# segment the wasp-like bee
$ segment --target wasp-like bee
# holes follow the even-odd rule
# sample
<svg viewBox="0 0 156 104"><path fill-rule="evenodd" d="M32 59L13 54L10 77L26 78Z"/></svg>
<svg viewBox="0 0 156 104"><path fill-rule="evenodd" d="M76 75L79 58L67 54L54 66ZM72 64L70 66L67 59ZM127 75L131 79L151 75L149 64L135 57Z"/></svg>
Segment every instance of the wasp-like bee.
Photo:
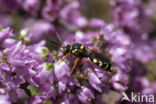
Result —
<svg viewBox="0 0 156 104"><path fill-rule="evenodd" d="M97 52L96 49L90 49L87 47L79 43L76 43L72 42L71 46L70 44L64 45L63 43L63 48L64 58L63 56L62 61L67 57L70 55L76 57L76 61L75 59L74 64L70 73L69 75L70 77L72 73L76 67L76 66L78 63L78 62L82 61L83 57L92 69L95 74L97 75L95 70L91 62L90 61L90 60L95 64L100 67L106 70L111 72L112 71L111 67L111 63L108 57L105 56ZM60 40L61 40L58 34L57 35Z"/></svg>
<svg viewBox="0 0 156 104"><path fill-rule="evenodd" d="M104 56L96 51L95 49L92 50L79 43L73 43L71 44L72 45L68 44L64 47L64 51L63 51L65 55L63 58L63 59L70 55L76 57L76 59L73 66L69 76L70 76L78 63L79 62L83 59L81 58L85 58L86 61L93 70L96 75L97 75L94 68L92 64L89 60L90 59L93 63L102 68L106 70L111 72L112 71L111 68L111 63L109 59L107 58L109 57Z"/></svg>

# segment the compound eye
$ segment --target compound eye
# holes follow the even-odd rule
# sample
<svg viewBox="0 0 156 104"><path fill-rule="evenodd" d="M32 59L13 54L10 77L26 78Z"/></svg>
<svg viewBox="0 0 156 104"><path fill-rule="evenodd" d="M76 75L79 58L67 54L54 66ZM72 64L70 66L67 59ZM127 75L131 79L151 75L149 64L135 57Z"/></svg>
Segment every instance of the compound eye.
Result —
<svg viewBox="0 0 156 104"><path fill-rule="evenodd" d="M64 52L62 53L67 54L69 52L70 52L71 45L66 45L64 48Z"/></svg>

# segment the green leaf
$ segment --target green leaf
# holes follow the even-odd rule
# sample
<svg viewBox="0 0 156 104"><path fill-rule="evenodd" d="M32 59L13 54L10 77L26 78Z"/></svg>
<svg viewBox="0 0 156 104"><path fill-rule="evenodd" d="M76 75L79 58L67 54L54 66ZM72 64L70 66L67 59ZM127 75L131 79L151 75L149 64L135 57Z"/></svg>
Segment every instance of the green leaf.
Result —
<svg viewBox="0 0 156 104"><path fill-rule="evenodd" d="M49 50L47 48L43 48L42 50L42 54L43 52L42 58L48 57L49 53Z"/></svg>
<svg viewBox="0 0 156 104"><path fill-rule="evenodd" d="M46 100L44 104L51 104L53 103L49 100Z"/></svg>
<svg viewBox="0 0 156 104"><path fill-rule="evenodd" d="M45 63L47 62L43 63L46 65L46 70L53 70L54 68L53 64L51 63Z"/></svg>
<svg viewBox="0 0 156 104"><path fill-rule="evenodd" d="M30 91L32 96L39 95L41 95L41 93L36 91L38 90L38 88L34 86L30 86Z"/></svg>
<svg viewBox="0 0 156 104"><path fill-rule="evenodd" d="M55 62L56 62L58 58L57 55L58 55L56 51L53 51L52 53L54 57Z"/></svg>
<svg viewBox="0 0 156 104"><path fill-rule="evenodd" d="M4 30L4 28L0 28L0 32Z"/></svg>

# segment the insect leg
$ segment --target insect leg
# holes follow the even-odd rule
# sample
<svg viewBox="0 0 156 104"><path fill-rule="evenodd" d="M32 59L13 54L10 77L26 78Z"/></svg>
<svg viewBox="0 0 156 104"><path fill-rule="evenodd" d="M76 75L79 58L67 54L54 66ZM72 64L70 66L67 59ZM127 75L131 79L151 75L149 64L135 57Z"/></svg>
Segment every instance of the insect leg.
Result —
<svg viewBox="0 0 156 104"><path fill-rule="evenodd" d="M99 51L95 48L91 49L95 52L97 52Z"/></svg>
<svg viewBox="0 0 156 104"><path fill-rule="evenodd" d="M64 61L64 59L70 55L72 56L73 55L69 52L62 58L60 63Z"/></svg>
<svg viewBox="0 0 156 104"><path fill-rule="evenodd" d="M74 64L70 73L69 76L69 78L76 67L76 65L77 65L80 60L81 62L81 58L76 58L76 61L75 59Z"/></svg>
<svg viewBox="0 0 156 104"><path fill-rule="evenodd" d="M72 46L74 43L74 41L72 41Z"/></svg>
<svg viewBox="0 0 156 104"><path fill-rule="evenodd" d="M89 58L85 58L86 61L92 69L96 76L98 76L93 66L89 60L87 59Z"/></svg>

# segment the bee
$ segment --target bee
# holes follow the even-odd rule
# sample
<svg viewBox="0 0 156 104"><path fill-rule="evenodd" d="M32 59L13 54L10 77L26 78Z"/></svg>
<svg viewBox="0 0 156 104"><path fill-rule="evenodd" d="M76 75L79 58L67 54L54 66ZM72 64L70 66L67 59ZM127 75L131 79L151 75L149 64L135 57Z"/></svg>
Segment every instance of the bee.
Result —
<svg viewBox="0 0 156 104"><path fill-rule="evenodd" d="M73 43L71 44L64 45L63 43L63 51L64 57L63 55L62 61L70 55L75 57L76 58L74 62L74 64L69 75L70 77L76 67L77 64L82 61L83 57L85 60L92 69L95 74L97 75L97 74L91 62L90 61L90 60L99 67L100 67L106 70L106 71L110 71L110 72L112 71L111 66L112 65L108 57L105 56L97 52L97 50L95 48L91 49L90 49L82 44L78 43L71 42ZM57 35L60 40L61 40L58 34Z"/></svg>

